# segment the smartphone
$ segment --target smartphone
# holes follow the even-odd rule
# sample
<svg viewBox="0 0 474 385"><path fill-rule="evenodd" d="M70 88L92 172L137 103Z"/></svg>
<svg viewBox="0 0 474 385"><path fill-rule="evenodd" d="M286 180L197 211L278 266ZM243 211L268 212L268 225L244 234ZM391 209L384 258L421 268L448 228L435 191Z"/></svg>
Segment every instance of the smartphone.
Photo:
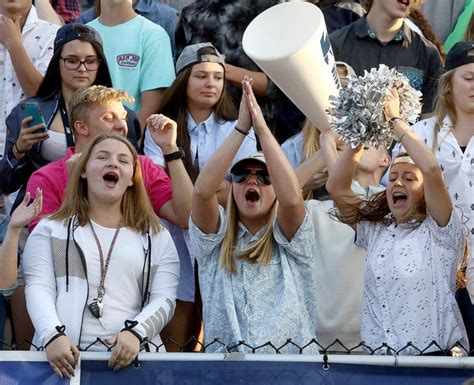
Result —
<svg viewBox="0 0 474 385"><path fill-rule="evenodd" d="M45 125L34 133L47 132L46 124L38 104L36 101L26 101L21 103L21 107L23 111L23 116L25 117L32 116L34 119L28 122L28 127L30 127L41 124Z"/></svg>

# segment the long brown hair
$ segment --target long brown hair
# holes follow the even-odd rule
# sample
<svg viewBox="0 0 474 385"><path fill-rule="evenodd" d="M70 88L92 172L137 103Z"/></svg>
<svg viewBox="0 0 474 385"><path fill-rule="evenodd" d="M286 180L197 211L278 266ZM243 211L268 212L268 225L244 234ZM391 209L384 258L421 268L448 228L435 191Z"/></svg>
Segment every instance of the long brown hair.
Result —
<svg viewBox="0 0 474 385"><path fill-rule="evenodd" d="M357 204L346 204L339 210L333 210L330 214L342 222L352 226L363 220L371 222L378 222L386 219L390 213L385 189L371 196L367 201L363 201ZM417 213L412 218L419 221L426 218L426 204L423 193L418 202ZM409 155L406 153L400 153L397 158Z"/></svg>
<svg viewBox="0 0 474 385"><path fill-rule="evenodd" d="M84 149L76 165L74 165L68 182L63 202L58 211L51 216L51 219L57 220L67 220L76 214L79 226L85 226L90 219L89 207L87 179L81 177L84 170L94 148L98 144L106 140L111 139L118 141L125 144L132 155L134 172L132 177L133 185L127 188L123 195L120 208L123 215L121 225L141 233L145 233L150 229L155 234L161 230L161 224L154 212L144 186L139 159L136 151L127 139L115 134L103 133L94 138Z"/></svg>
<svg viewBox="0 0 474 385"><path fill-rule="evenodd" d="M188 106L187 103L187 85L192 71L193 65L180 72L172 84L165 92L161 103L158 109L158 113L162 114L176 121L177 125L177 145L183 149L185 153L184 165L193 183L195 182L197 176L193 166L193 161L190 154L190 138L187 125ZM222 120L235 120L238 116L238 111L228 93L224 79L223 89L220 97L214 108L214 113L217 119Z"/></svg>
<svg viewBox="0 0 474 385"><path fill-rule="evenodd" d="M79 37L77 40L91 44L97 55L100 60L99 66L97 70L95 79L91 85L100 85L108 87L112 87L112 82L107 64L107 60L104 52L103 45L95 39L91 38L91 28L87 26L79 24L75 24L73 30L78 33ZM61 92L62 78L60 75L59 64L65 43L60 48L55 50L46 70L46 72L35 96L41 98L45 99L54 97L59 92Z"/></svg>

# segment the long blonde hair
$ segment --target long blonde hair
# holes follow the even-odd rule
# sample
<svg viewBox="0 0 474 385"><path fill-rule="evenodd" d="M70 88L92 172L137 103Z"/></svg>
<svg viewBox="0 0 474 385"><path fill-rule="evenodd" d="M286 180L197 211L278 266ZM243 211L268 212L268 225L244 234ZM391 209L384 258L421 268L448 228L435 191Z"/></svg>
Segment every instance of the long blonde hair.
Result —
<svg viewBox="0 0 474 385"><path fill-rule="evenodd" d="M274 241L273 232L273 223L276 216L278 203L276 198L270 210L269 216L262 235L243 250L239 252L235 250L237 242L238 226L239 219L237 206L233 194L233 190L231 187L226 207L227 227L226 232L221 247L219 263L220 267L225 269L235 275L237 272L234 260L236 258L243 259L251 263L256 263L262 266L266 265L271 261Z"/></svg>
<svg viewBox="0 0 474 385"><path fill-rule="evenodd" d="M457 122L457 116L453 96L452 84L455 68L443 74L439 79L437 96L435 103L434 116L437 118L434 126L432 150L433 152L437 152L438 142L438 135L441 127L446 116L450 118L453 128Z"/></svg>
<svg viewBox="0 0 474 385"><path fill-rule="evenodd" d="M307 119L302 129L303 139L303 153L302 162L303 162L310 158L314 153L320 149L320 132L318 128L308 119Z"/></svg>
<svg viewBox="0 0 474 385"><path fill-rule="evenodd" d="M51 219L67 220L75 215L80 226L86 225L90 218L89 207L87 179L81 177L84 170L94 148L98 144L106 140L111 139L124 143L127 147L132 155L134 172L132 177L133 185L127 188L123 195L120 208L123 215L121 225L141 233L145 233L150 229L154 234L159 232L162 228L158 217L155 215L144 186L138 155L136 151L128 140L116 134L104 133L94 138L84 149L76 165L74 165L68 182L63 202L59 210L52 215Z"/></svg>
<svg viewBox="0 0 474 385"><path fill-rule="evenodd" d="M320 132L318 128L308 119L307 119L302 129L303 141L303 154L301 162L302 163L310 158L314 153L320 149ZM307 200L313 199L313 191L311 190L304 194L304 199Z"/></svg>

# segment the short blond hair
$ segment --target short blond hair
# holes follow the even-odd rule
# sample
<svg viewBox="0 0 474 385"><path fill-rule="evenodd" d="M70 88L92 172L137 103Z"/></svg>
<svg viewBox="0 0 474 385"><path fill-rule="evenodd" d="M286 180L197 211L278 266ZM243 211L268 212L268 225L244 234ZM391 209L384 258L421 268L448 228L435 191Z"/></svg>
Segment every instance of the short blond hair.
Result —
<svg viewBox="0 0 474 385"><path fill-rule="evenodd" d="M125 91L100 85L96 85L88 87L82 88L75 92L68 104L69 122L72 127L74 127L74 122L79 120L83 121L87 119L90 107L96 105L104 105L110 101L127 102L132 103L134 102L134 98L128 95Z"/></svg>

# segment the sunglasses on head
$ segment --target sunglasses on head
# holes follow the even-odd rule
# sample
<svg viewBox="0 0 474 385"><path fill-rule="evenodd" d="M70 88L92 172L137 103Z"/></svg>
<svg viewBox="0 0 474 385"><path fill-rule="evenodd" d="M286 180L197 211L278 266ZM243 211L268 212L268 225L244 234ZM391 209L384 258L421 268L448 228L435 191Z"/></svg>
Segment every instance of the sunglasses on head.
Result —
<svg viewBox="0 0 474 385"><path fill-rule="evenodd" d="M266 185L270 185L271 181L267 170L240 169L235 171L231 174L231 178L233 182L241 184L247 182L252 175L256 176L256 181L261 184Z"/></svg>

